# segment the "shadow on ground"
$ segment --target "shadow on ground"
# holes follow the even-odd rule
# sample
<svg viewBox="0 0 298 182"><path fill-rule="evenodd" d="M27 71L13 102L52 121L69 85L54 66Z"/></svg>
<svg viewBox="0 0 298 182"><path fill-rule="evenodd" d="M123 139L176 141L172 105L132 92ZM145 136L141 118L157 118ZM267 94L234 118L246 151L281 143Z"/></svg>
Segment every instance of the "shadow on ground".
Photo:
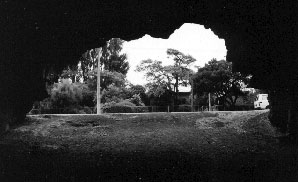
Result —
<svg viewBox="0 0 298 182"><path fill-rule="evenodd" d="M191 114L133 115L110 115L100 119L95 116L90 118L76 116L66 117L56 117L30 120L27 124L18 127L0 139L0 181L145 181L255 181L298 181L298 147L288 143L281 143L277 141L267 119L267 113L243 113L220 113L208 115ZM93 129L100 126L100 129Z"/></svg>

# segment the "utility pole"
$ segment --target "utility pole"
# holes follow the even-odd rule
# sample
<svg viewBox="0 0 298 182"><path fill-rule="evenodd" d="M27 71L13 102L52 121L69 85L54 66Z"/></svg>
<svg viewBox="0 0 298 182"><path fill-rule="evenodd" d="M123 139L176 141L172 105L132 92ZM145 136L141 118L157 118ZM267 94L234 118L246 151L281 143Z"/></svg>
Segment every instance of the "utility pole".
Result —
<svg viewBox="0 0 298 182"><path fill-rule="evenodd" d="M194 112L194 107L193 109L194 103L194 99L193 90L194 84L193 86L194 83L192 78L190 78L191 80L191 112Z"/></svg>
<svg viewBox="0 0 298 182"><path fill-rule="evenodd" d="M97 78L97 114L101 114L101 110L100 101L101 103L100 94L100 73L101 69L99 68L101 68L100 59L102 55L102 48L98 48L98 55L97 60L98 58L98 63Z"/></svg>
<svg viewBox="0 0 298 182"><path fill-rule="evenodd" d="M209 111L211 111L211 96L210 91L208 95L209 99Z"/></svg>
<svg viewBox="0 0 298 182"><path fill-rule="evenodd" d="M193 99L194 101L193 94L193 90L194 84L193 86L194 81L193 83L192 73L191 75L189 70L188 69L187 75L189 82L190 80L191 88L191 99L190 97L191 101L191 112L195 111L194 110L193 107L194 103Z"/></svg>

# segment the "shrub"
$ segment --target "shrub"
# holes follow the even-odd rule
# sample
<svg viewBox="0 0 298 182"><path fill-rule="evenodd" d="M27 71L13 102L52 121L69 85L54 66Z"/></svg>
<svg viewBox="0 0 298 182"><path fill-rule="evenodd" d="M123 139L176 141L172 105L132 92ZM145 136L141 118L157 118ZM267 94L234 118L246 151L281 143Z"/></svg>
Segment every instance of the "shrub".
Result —
<svg viewBox="0 0 298 182"><path fill-rule="evenodd" d="M88 114L92 114L92 109L87 106L83 106L85 107L81 110L85 113Z"/></svg>
<svg viewBox="0 0 298 182"><path fill-rule="evenodd" d="M64 114L86 114L84 113L83 113L79 110L81 110L81 107L77 105L73 105L75 106L70 106L63 109L62 112Z"/></svg>
<svg viewBox="0 0 298 182"><path fill-rule="evenodd" d="M60 83L55 83L51 91L51 97L52 105L56 108L65 108L73 105L77 105L82 99L82 89L79 85L71 83L71 82L65 79Z"/></svg>
<svg viewBox="0 0 298 182"><path fill-rule="evenodd" d="M124 101L117 103L113 102L107 103L104 104L102 108L103 112L110 113L133 113L134 111L135 104L132 103L127 100L124 100Z"/></svg>
<svg viewBox="0 0 298 182"><path fill-rule="evenodd" d="M176 112L191 112L191 106L187 105L182 105L178 106L178 107Z"/></svg>
<svg viewBox="0 0 298 182"><path fill-rule="evenodd" d="M113 102L113 101L117 103L122 101L124 99L129 98L128 93L127 95L127 90L125 88L114 86L116 85L110 85L108 88L103 90L101 94L101 102L106 103Z"/></svg>
<svg viewBox="0 0 298 182"><path fill-rule="evenodd" d="M107 110L106 111L106 112L111 113L133 113L133 108L132 108L128 106L122 106L116 105L111 107Z"/></svg>
<svg viewBox="0 0 298 182"><path fill-rule="evenodd" d="M149 112L149 111L148 107L144 106L139 106L141 107L134 107L133 111L135 112L133 113L140 113Z"/></svg>
<svg viewBox="0 0 298 182"><path fill-rule="evenodd" d="M129 101L131 100L126 99L128 100L124 100L118 103L115 104L118 106L125 106L133 107L137 106L133 103Z"/></svg>
<svg viewBox="0 0 298 182"><path fill-rule="evenodd" d="M139 94L136 94L132 96L129 100L129 101L137 106L145 106L145 104L143 103L141 98Z"/></svg>

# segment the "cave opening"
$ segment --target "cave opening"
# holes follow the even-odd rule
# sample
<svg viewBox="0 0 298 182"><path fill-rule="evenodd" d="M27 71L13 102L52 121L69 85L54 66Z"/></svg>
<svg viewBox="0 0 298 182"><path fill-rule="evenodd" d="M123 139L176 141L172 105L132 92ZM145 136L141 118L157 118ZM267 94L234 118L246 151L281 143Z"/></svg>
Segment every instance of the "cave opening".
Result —
<svg viewBox="0 0 298 182"><path fill-rule="evenodd" d="M96 85L98 65L98 57L100 52L101 85L101 92L109 90L109 84L119 84L120 76L127 81L117 86L125 87L132 85L140 85L145 86L147 82L145 77L145 73L136 71L137 66L144 60L149 59L161 61L163 66L170 65L174 63L167 53L167 49L174 49L183 54L192 56L196 60L188 66L195 74L199 67L204 67L211 59L224 60L227 52L224 39L220 39L211 29L207 29L202 25L191 23L185 23L175 30L166 38L154 38L147 34L135 40L125 41L119 38L113 38L107 41L105 45L100 48L93 48L86 51L71 64L63 65L57 70L49 68L44 75L46 79L48 97L34 102L33 107L29 113L45 113L51 113L55 114L67 112L74 113L93 113L96 106ZM85 91L82 90L84 98L77 102L69 102L77 105L70 109L65 109L67 105L58 104L54 95L66 90L64 84L69 84L68 95L77 95L69 90L75 90L71 87L84 87ZM190 83L184 86L179 86L179 91L185 93L190 92L191 88ZM80 109L74 110L78 105ZM88 98L85 98L84 94L88 95ZM66 78L69 83L64 82ZM105 99L101 101L107 102Z"/></svg>
<svg viewBox="0 0 298 182"><path fill-rule="evenodd" d="M298 35L296 19L297 9L297 2L254 2L222 1L218 3L214 3L204 1L154 2L150 4L143 2L137 4L117 3L112 2L104 3L97 1L69 3L65 2L54 3L31 2L18 3L10 1L6 1L1 4L2 21L1 40L1 51L0 74L2 81L0 92L1 101L0 105L1 111L1 120L5 123L9 122L22 121L26 112L32 107L32 101L41 99L45 97L44 70L52 66L57 70L63 66L74 62L83 50L88 50L93 47L101 46L112 37L120 37L124 40L133 40L147 34L156 37L166 38L184 22L191 22L203 25L207 28L211 28L218 37L224 39L227 50L226 60L233 63L233 70L251 74L255 87L270 90L272 105L270 118L276 123L288 126L288 121L293 121L293 126L297 124L297 96L296 91L298 87L297 81L298 77L297 70L297 50ZM288 95L287 99L283 99L282 95ZM95 39L94 35L101 35Z"/></svg>

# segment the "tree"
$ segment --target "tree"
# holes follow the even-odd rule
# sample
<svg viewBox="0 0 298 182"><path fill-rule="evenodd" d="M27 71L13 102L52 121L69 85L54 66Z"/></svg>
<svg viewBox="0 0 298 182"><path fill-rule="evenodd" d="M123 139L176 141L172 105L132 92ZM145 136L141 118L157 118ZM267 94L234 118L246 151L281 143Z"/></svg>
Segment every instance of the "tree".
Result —
<svg viewBox="0 0 298 182"><path fill-rule="evenodd" d="M78 71L77 66L68 66L67 68L63 70L60 76L60 78L64 79L68 79L68 78L72 80L72 84L73 83L77 82L80 78L78 74Z"/></svg>
<svg viewBox="0 0 298 182"><path fill-rule="evenodd" d="M172 90L173 82L172 84L173 77L172 73L168 66L162 66L162 62L160 61L154 61L150 59L146 59L148 60L143 60L139 66L138 64L136 71L141 72L145 72L145 76L147 80L149 83L145 85L150 89L148 89L153 95L158 97L158 96L162 95L165 91L166 90L172 91L173 89Z"/></svg>
<svg viewBox="0 0 298 182"><path fill-rule="evenodd" d="M146 88L144 86L140 85L135 85L131 84L129 87L129 89L128 89L130 93L131 97L133 97L135 95L139 95L142 101L145 105L150 103L148 103L148 98L146 92Z"/></svg>
<svg viewBox="0 0 298 182"><path fill-rule="evenodd" d="M111 85L102 91L101 100L102 103L106 103L113 102L118 103L126 99L129 99L130 97L129 91L124 87L118 87L114 85Z"/></svg>
<svg viewBox="0 0 298 182"><path fill-rule="evenodd" d="M79 75L85 83L91 76L92 79L92 75L89 74L96 69L98 65L97 66L98 58L98 53L99 49L90 49L92 50L87 50L82 56L79 61L78 66L78 71Z"/></svg>
<svg viewBox="0 0 298 182"><path fill-rule="evenodd" d="M150 59L142 61L140 65L138 65L136 70L140 72L145 72L145 77L150 82L146 85L154 96L159 97L167 92L166 91L170 92L170 98L173 92L175 93L174 103L178 104L178 91L179 93L178 87L181 85L186 86L189 84L188 79L188 75L193 72L189 67L191 63L196 61L192 56L183 54L177 50L173 49L168 49L167 52L168 56L172 58L174 62L172 65L163 66L161 61L154 61Z"/></svg>
<svg viewBox="0 0 298 182"><path fill-rule="evenodd" d="M129 64L126 59L127 59L126 54L121 54L122 46L124 41L118 38L113 38L108 41L106 45L102 49L102 57L100 58L101 70L101 81L100 81L102 89L106 89L109 85L113 84L117 86L124 86L125 82L126 75L129 69ZM83 71L84 65L88 65L88 69L85 69L88 73L88 83L94 86L96 90L96 78L98 69L97 68L97 63L98 59L97 58L98 54L97 50L93 49L85 53L85 60L90 60L81 63L81 68Z"/></svg>
<svg viewBox="0 0 298 182"><path fill-rule="evenodd" d="M112 39L108 41L106 46L103 47L102 52L102 56L100 60L103 70L107 70L111 72L118 72L124 74L122 75L126 75L129 69L129 64L126 59L128 59L127 58L126 54L121 54L123 43L124 41L119 38L112 38Z"/></svg>
<svg viewBox="0 0 298 182"><path fill-rule="evenodd" d="M126 54L121 54L123 43L124 41L118 38L112 38L111 40L107 41L106 45L102 49L102 57L100 58L101 70L104 73L101 82L104 88L111 84L114 80L109 77L108 75L120 73L125 77L129 69L129 65ZM86 82L90 79L93 80L97 71L98 63L98 49L91 49L83 53L79 60L78 64L74 66L67 66L62 72L60 77L65 79L67 78L71 78L73 82L80 81Z"/></svg>
<svg viewBox="0 0 298 182"><path fill-rule="evenodd" d="M136 94L132 96L129 100L129 102L130 102L136 105L137 106L145 106L145 105L142 100L139 94Z"/></svg>
<svg viewBox="0 0 298 182"><path fill-rule="evenodd" d="M64 108L72 106L77 106L82 102L83 98L83 92L85 85L82 85L78 83L72 83L67 79L61 79L63 80L59 83L55 83L52 88L50 93L51 97L52 106L55 108Z"/></svg>
<svg viewBox="0 0 298 182"><path fill-rule="evenodd" d="M124 87L126 84L126 76L121 73L117 72L111 72L106 70L102 70L104 71L101 71L100 76L101 81L100 82L101 88L102 90L107 88L111 85L113 85L119 87ZM91 72L88 74L93 76L87 80L87 82L91 90L96 90L97 80L97 70L95 70Z"/></svg>
<svg viewBox="0 0 298 182"><path fill-rule="evenodd" d="M171 57L174 61L174 65L169 67L168 69L171 70L173 76L175 80L174 89L176 96L175 100L177 101L178 100L178 96L179 90L178 91L179 85L187 86L188 82L188 77L192 70L190 70L189 65L197 60L192 57L193 56L182 54L184 53L177 51L179 50L172 49L168 49L167 52L168 56Z"/></svg>
<svg viewBox="0 0 298 182"><path fill-rule="evenodd" d="M202 95L207 92L208 93L212 93L221 101L224 106L227 102L231 109L234 109L236 101L239 97L244 94L241 90L242 86L248 83L249 77L238 72L232 72L232 64L224 60L217 61L216 59L213 59L207 63L204 67L198 69L198 72L193 76L194 82L194 92L198 95Z"/></svg>

